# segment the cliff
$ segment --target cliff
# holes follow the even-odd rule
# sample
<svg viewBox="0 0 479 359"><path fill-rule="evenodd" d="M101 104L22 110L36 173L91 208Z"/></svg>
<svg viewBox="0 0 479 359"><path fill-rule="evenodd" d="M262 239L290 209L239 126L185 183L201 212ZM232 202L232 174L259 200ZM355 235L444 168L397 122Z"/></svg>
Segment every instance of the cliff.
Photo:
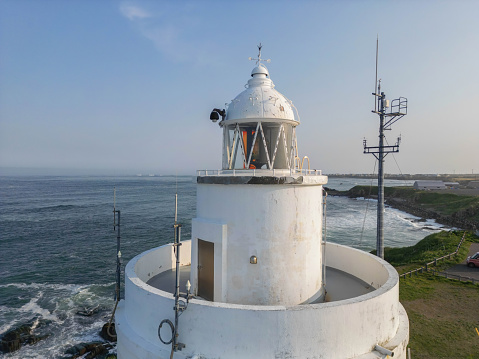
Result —
<svg viewBox="0 0 479 359"><path fill-rule="evenodd" d="M428 191L416 190L410 187L385 187L385 204L395 208L422 218L435 219L438 223L469 230L475 230L479 229L479 196L461 195ZM329 195L338 196L346 196L352 198L364 197L365 198L377 198L377 186L356 186L347 191L337 191L333 189L326 189Z"/></svg>

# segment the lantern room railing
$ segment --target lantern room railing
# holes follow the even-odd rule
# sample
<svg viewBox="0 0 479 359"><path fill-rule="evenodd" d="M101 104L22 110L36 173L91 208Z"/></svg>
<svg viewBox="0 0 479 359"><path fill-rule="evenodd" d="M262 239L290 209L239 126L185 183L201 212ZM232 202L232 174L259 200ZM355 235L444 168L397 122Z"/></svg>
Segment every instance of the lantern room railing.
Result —
<svg viewBox="0 0 479 359"><path fill-rule="evenodd" d="M272 169L235 169L227 170L221 169L223 170L197 170L197 176L203 177L212 176L270 176L274 177L293 176L297 175L316 176L322 176L322 171L313 169Z"/></svg>

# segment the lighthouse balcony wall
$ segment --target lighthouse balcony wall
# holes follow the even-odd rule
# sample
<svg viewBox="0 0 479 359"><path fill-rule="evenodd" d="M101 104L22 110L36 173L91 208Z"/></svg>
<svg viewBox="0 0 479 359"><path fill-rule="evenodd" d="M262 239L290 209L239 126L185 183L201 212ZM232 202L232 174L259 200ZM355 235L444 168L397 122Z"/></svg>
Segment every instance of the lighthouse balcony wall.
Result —
<svg viewBox="0 0 479 359"><path fill-rule="evenodd" d="M242 305L191 299L187 308L180 317L178 330L180 342L187 345L181 352L175 352L175 358L187 359L196 355L203 358L321 358L358 358L365 359L383 357L373 349L378 344L394 352L394 357L404 359L409 332L407 316L398 299L399 279L396 271L388 263L368 253L337 244L327 243L326 248L326 259L328 266L342 270L371 284L376 289L369 293L348 299L331 302L293 306L276 306ZM120 302L116 317L119 358L169 358L171 345L163 345L158 336L158 325L164 319L174 320L174 294L152 287L146 283L151 277L172 268L173 246L166 245L141 254L129 262L125 271L126 282L125 295L128 300ZM185 265L191 262L190 252L185 249L191 244L183 241L181 262ZM168 340L171 335L164 327L163 339Z"/></svg>

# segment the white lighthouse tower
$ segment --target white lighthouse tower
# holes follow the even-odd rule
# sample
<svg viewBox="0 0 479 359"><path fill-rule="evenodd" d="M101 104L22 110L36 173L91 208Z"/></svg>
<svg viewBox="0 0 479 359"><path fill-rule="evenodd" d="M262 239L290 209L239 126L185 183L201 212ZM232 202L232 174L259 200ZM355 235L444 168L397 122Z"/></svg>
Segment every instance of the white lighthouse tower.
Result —
<svg viewBox="0 0 479 359"><path fill-rule="evenodd" d="M265 66L261 64L261 50L246 89L233 100L226 111L214 110L212 116L219 112L223 118L219 124L223 129L223 169L219 171L200 171L197 181L197 215L192 224L192 259L191 282L198 295L209 300L227 303L262 305L295 305L319 301L324 295L322 276L322 186L328 180L317 171L302 170L298 166L297 147L295 129L299 122L294 115L292 103L276 90Z"/></svg>
<svg viewBox="0 0 479 359"><path fill-rule="evenodd" d="M259 358L380 358L387 355L404 358L409 333L407 316L398 299L399 279L396 271L386 262L368 253L323 241L323 186L328 179L318 171L309 169L309 163L299 158L296 131L299 119L291 102L275 89L267 68L263 65L260 52L245 90L234 99L225 110L214 109L210 117L215 123L218 119L223 132L222 169L197 171L197 217L192 220L192 238L188 241L162 246L141 254L129 262L125 271L125 300L120 302L116 317L119 358ZM180 302L174 287L175 275L184 293Z"/></svg>

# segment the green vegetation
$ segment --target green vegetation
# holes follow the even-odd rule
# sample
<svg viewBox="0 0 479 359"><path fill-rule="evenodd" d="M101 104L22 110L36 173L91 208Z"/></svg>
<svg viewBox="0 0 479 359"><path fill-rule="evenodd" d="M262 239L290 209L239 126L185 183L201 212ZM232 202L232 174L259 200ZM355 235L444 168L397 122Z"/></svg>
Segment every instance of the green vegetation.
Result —
<svg viewBox="0 0 479 359"><path fill-rule="evenodd" d="M479 196L461 196L453 194L443 193L445 194L425 191L418 191L413 198L415 202L427 208L432 209L442 214L451 215L455 213L469 209L472 209L476 211L474 219L479 220L479 212L477 212L479 204Z"/></svg>
<svg viewBox="0 0 479 359"><path fill-rule="evenodd" d="M458 195L450 193L443 193L428 191L416 190L411 187L385 187L384 190L385 198L393 197L399 199L407 200L414 203L442 214L449 215L468 208L475 208L479 210L479 196L474 196ZM362 197L370 195L377 196L378 189L377 186L356 186L348 191L348 195L354 197ZM476 219L479 219L479 213L477 213Z"/></svg>
<svg viewBox="0 0 479 359"><path fill-rule="evenodd" d="M475 329L479 327L479 285L447 279L428 273L424 273L400 280L400 300L408 314L410 325L410 345L412 358L479 358L479 337ZM443 232L426 237L414 246L402 248L385 248L385 258L401 272L422 266L433 259L455 251L464 231ZM467 232L465 240L457 256L441 264L441 266L451 266L464 260L472 242L479 242L479 237Z"/></svg>
<svg viewBox="0 0 479 359"><path fill-rule="evenodd" d="M479 196L461 195L428 191L416 190L411 187L385 187L384 191L385 199L394 207L405 210L411 213L416 214L415 212L423 210L441 216L450 216L457 220L464 220L474 222L479 228ZM347 191L348 197L360 197L377 196L378 189L377 186L356 186Z"/></svg>
<svg viewBox="0 0 479 359"><path fill-rule="evenodd" d="M410 328L410 340L408 345L411 349L412 358L479 358L479 337L474 329L479 326L479 286L468 283L450 280L439 277L435 277L430 274L423 274L400 281L400 300L408 313Z"/></svg>
<svg viewBox="0 0 479 359"><path fill-rule="evenodd" d="M412 269L423 267L427 263L456 251L458 245L462 238L464 231L444 231L429 235L413 246L400 248L392 248L386 247L384 250L386 260L390 263L395 266L400 274ZM466 238L457 255L453 256L449 259L445 259L438 262L439 269L457 264L464 260L467 256L470 245L470 243L479 241L478 237L469 232L466 232Z"/></svg>

